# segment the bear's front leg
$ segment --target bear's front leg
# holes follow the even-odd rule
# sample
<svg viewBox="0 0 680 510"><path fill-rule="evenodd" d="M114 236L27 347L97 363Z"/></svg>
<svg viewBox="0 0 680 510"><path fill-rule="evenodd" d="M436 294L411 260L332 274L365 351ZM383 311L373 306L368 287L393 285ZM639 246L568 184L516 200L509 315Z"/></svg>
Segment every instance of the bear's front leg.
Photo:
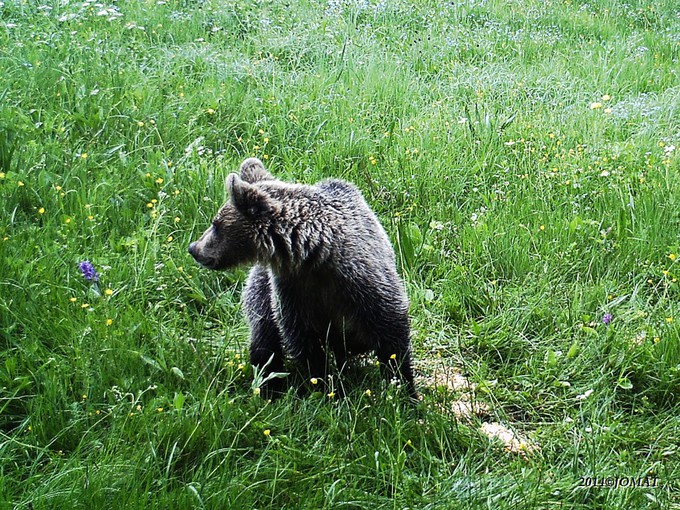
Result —
<svg viewBox="0 0 680 510"><path fill-rule="evenodd" d="M332 372L332 362L327 335L309 326L309 320L300 313L300 308L284 298L279 300L276 319L283 336L284 351L293 359L307 383L329 385L328 375ZM328 390L335 389L331 386L326 386ZM313 390L318 391L320 387L316 386Z"/></svg>
<svg viewBox="0 0 680 510"><path fill-rule="evenodd" d="M283 341L275 319L272 303L271 286L268 271L261 266L255 266L251 271L245 286L243 294L243 306L245 314L250 326L250 363L259 370L263 378L273 373L284 371ZM285 387L283 378L275 377L266 382L261 389L265 397L274 397L281 394Z"/></svg>

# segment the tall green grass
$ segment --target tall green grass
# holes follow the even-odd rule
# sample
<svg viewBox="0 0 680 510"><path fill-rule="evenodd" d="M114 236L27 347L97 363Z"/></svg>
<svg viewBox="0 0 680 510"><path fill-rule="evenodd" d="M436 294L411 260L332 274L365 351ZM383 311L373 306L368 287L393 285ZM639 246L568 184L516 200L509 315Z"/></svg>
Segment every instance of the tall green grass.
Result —
<svg viewBox="0 0 680 510"><path fill-rule="evenodd" d="M673 1L471 1L467 2L344 0L299 2L191 0L94 2L4 1L0 3L0 499L6 508L680 508L680 401L679 277L680 21ZM311 183L331 175L356 182L390 234L408 290L422 404L410 407L396 388L383 384L371 359L357 363L342 401L319 392L266 403L254 392L246 345L248 332L238 306L246 268L219 274L199 269L185 251L224 200L223 178L248 156L259 156L281 179ZM581 487L581 477L657 478L659 487ZM495 422L514 430L525 443L518 453L481 433L482 424ZM77 263L90 259L100 276L96 285L83 279ZM478 412L462 418L455 409L469 401L479 404ZM464 374L472 390L446 384L455 374Z"/></svg>

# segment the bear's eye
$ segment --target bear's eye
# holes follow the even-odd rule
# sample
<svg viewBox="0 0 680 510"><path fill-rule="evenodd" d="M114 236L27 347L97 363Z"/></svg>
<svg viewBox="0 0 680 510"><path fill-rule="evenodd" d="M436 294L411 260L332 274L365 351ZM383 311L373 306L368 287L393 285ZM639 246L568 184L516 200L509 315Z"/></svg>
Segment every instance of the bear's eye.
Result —
<svg viewBox="0 0 680 510"><path fill-rule="evenodd" d="M212 227L215 233L217 233L219 230L219 224L216 220L212 222Z"/></svg>

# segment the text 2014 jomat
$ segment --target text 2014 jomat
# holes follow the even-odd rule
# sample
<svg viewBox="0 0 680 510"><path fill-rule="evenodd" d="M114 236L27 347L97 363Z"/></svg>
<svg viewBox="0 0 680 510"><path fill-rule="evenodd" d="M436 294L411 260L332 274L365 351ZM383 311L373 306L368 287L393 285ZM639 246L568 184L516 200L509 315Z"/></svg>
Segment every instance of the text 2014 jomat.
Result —
<svg viewBox="0 0 680 510"><path fill-rule="evenodd" d="M632 477L610 476L606 477L596 476L579 476L579 487L587 487L618 488L624 488L628 487L635 488L655 488L659 487L659 479L651 476L643 477Z"/></svg>

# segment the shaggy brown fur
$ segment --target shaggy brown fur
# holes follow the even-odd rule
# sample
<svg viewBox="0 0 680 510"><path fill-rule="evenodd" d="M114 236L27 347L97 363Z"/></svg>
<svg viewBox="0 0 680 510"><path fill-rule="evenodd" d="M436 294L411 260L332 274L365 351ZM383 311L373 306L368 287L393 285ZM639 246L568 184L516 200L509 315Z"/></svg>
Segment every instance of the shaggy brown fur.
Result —
<svg viewBox="0 0 680 510"><path fill-rule="evenodd" d="M251 329L250 362L267 373L283 371L285 355L306 367L309 377L323 378L329 371L328 352L332 353L338 368L342 370L348 356L375 351L387 377L400 377L412 397L416 397L411 362L407 297L396 269L394 253L388 238L378 220L355 185L339 180L325 180L313 186L285 183L274 178L257 158L249 158L241 165L240 176L234 173L227 176L226 185L230 198L217 213L210 228L200 238L189 246L189 252L201 264L209 269L220 270L243 264L254 264L245 287L243 298L244 310ZM279 379L272 379L268 389L278 390Z"/></svg>

